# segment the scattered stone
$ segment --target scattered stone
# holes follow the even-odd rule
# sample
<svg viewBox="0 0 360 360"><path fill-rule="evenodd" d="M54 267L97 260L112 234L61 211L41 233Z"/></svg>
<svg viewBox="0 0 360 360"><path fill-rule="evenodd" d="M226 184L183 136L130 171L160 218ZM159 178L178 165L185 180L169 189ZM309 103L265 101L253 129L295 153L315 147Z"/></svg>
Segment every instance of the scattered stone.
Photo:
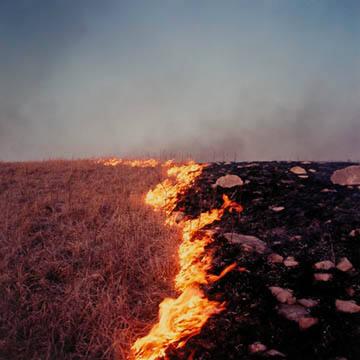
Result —
<svg viewBox="0 0 360 360"><path fill-rule="evenodd" d="M353 267L352 263L345 257L342 257L336 267L337 269L341 271L346 272L352 269Z"/></svg>
<svg viewBox="0 0 360 360"><path fill-rule="evenodd" d="M325 188L321 190L322 193L337 192L336 189L331 189Z"/></svg>
<svg viewBox="0 0 360 360"><path fill-rule="evenodd" d="M313 317L303 317L299 319L299 326L301 330L305 330L309 328L318 323L318 319Z"/></svg>
<svg viewBox="0 0 360 360"><path fill-rule="evenodd" d="M350 231L349 236L354 237L358 235L360 235L360 229L354 229Z"/></svg>
<svg viewBox="0 0 360 360"><path fill-rule="evenodd" d="M293 295L293 291L289 289L285 289L280 287L273 286L275 287L269 287L269 288L271 292L276 298L279 302L284 303L291 304L295 304L296 300L296 299Z"/></svg>
<svg viewBox="0 0 360 360"><path fill-rule="evenodd" d="M295 321L299 321L302 317L306 317L309 314L307 308L306 310L303 306L297 305L295 305L283 304L279 306L278 313L283 316L289 320Z"/></svg>
<svg viewBox="0 0 360 360"><path fill-rule="evenodd" d="M298 241L302 239L302 236L300 235L295 235L291 237L290 240L291 241Z"/></svg>
<svg viewBox="0 0 360 360"><path fill-rule="evenodd" d="M348 313L359 313L360 311L360 306L356 304L356 302L352 300L341 300L337 299L335 303L337 310L341 312Z"/></svg>
<svg viewBox="0 0 360 360"><path fill-rule="evenodd" d="M269 255L267 259L268 259L269 262L274 263L282 263L284 258L280 255L276 253L273 253Z"/></svg>
<svg viewBox="0 0 360 360"><path fill-rule="evenodd" d="M272 206L269 208L275 212L280 212L284 210L286 208L282 206Z"/></svg>
<svg viewBox="0 0 360 360"><path fill-rule="evenodd" d="M325 261L321 261L314 264L314 268L318 270L329 270L335 267L335 265L332 261L328 260L323 260Z"/></svg>
<svg viewBox="0 0 360 360"><path fill-rule="evenodd" d="M255 343L249 345L249 352L252 353L258 353L263 352L267 350L267 347L263 344L259 342L255 342Z"/></svg>
<svg viewBox="0 0 360 360"><path fill-rule="evenodd" d="M316 173L316 170L311 168L310 170L309 168L309 172L314 173Z"/></svg>
<svg viewBox="0 0 360 360"><path fill-rule="evenodd" d="M318 274L314 274L314 279L317 281L321 281L326 282L331 280L333 276L331 275L333 274L325 273L316 273Z"/></svg>
<svg viewBox="0 0 360 360"><path fill-rule="evenodd" d="M306 175L299 175L298 177L304 179L306 179L310 176Z"/></svg>
<svg viewBox="0 0 360 360"><path fill-rule="evenodd" d="M275 349L271 349L267 351L266 354L266 355L271 356L286 357L286 355L282 353Z"/></svg>
<svg viewBox="0 0 360 360"><path fill-rule="evenodd" d="M299 166L294 166L296 167L293 167L289 170L293 173L297 175L303 175L307 174L306 170L303 168Z"/></svg>
<svg viewBox="0 0 360 360"><path fill-rule="evenodd" d="M352 165L334 172L331 177L331 180L334 184L351 186L354 185L360 185L360 165Z"/></svg>
<svg viewBox="0 0 360 360"><path fill-rule="evenodd" d="M229 243L234 244L240 244L245 251L253 251L257 252L261 254L267 252L268 248L265 242L254 236L235 233L225 233L224 236L228 241Z"/></svg>
<svg viewBox="0 0 360 360"><path fill-rule="evenodd" d="M290 256L288 256L284 261L284 265L287 267L294 267L299 265L298 261L296 261L294 257Z"/></svg>
<svg viewBox="0 0 360 360"><path fill-rule="evenodd" d="M303 306L307 308L311 308L317 306L319 302L317 300L311 299L301 298L303 299L299 299L297 302Z"/></svg>
<svg viewBox="0 0 360 360"><path fill-rule="evenodd" d="M240 176L228 174L217 179L217 180L214 186L219 186L225 188L231 188L235 186L240 186L244 184L243 180L239 177Z"/></svg>

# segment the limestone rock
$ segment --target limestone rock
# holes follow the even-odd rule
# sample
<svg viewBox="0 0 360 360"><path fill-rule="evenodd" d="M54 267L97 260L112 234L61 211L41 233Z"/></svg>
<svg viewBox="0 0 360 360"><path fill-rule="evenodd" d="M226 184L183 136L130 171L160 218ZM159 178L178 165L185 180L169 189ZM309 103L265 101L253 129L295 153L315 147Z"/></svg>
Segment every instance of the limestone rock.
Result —
<svg viewBox="0 0 360 360"><path fill-rule="evenodd" d="M305 330L313 326L318 323L318 319L313 317L303 317L299 319L299 326L301 330Z"/></svg>
<svg viewBox="0 0 360 360"><path fill-rule="evenodd" d="M215 182L215 187L218 186L225 188L231 188L235 186L240 186L244 184L243 180L239 177L240 176L228 174L217 179L216 184Z"/></svg>
<svg viewBox="0 0 360 360"><path fill-rule="evenodd" d="M360 165L352 165L334 172L331 177L331 180L334 184L351 186L354 185L360 185Z"/></svg>
<svg viewBox="0 0 360 360"><path fill-rule="evenodd" d="M327 282L331 280L332 280L332 274L326 273L316 273L315 275L314 273L314 278L316 281L320 281Z"/></svg>
<svg viewBox="0 0 360 360"><path fill-rule="evenodd" d="M335 267L335 265L332 261L328 260L323 260L325 261L321 261L314 264L314 268L318 270L329 270Z"/></svg>
<svg viewBox="0 0 360 360"><path fill-rule="evenodd" d="M294 257L290 256L288 256L284 261L284 265L287 267L294 267L299 265L298 261L296 261Z"/></svg>
<svg viewBox="0 0 360 360"><path fill-rule="evenodd" d="M299 166L295 166L291 168L290 171L291 172L297 175L306 175L307 173L305 169Z"/></svg>
<svg viewBox="0 0 360 360"><path fill-rule="evenodd" d="M269 288L271 292L276 298L279 302L284 303L291 304L295 304L296 300L296 299L293 295L293 291L289 289L285 289L280 287L272 286L274 287L269 287Z"/></svg>
<svg viewBox="0 0 360 360"><path fill-rule="evenodd" d="M342 257L336 267L337 269L341 271L346 272L352 269L353 267L352 263L345 257Z"/></svg>
<svg viewBox="0 0 360 360"><path fill-rule="evenodd" d="M307 308L306 310L303 306L297 305L281 304L283 305L280 305L278 310L279 314L283 316L289 320L295 321L299 321L302 317L306 317L309 314Z"/></svg>
<svg viewBox="0 0 360 360"><path fill-rule="evenodd" d="M254 236L235 233L225 233L224 236L228 241L229 243L234 244L238 244L242 245L242 246L245 251L254 251L260 253L265 253L268 249L268 248L265 242Z"/></svg>
<svg viewBox="0 0 360 360"><path fill-rule="evenodd" d="M317 300L302 298L301 300L300 298L297 302L303 306L307 308L311 308L317 306L319 302Z"/></svg>
<svg viewBox="0 0 360 360"><path fill-rule="evenodd" d="M350 313L359 313L360 311L360 306L355 303L356 302L351 300L345 301L347 300L341 300L337 299L335 303L337 310L341 312Z"/></svg>

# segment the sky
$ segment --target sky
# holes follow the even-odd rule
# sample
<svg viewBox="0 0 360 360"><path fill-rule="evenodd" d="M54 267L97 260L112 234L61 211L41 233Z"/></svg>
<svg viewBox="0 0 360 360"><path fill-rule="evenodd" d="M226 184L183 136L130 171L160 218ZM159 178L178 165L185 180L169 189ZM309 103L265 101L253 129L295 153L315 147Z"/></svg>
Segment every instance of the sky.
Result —
<svg viewBox="0 0 360 360"><path fill-rule="evenodd" d="M201 161L220 160L360 160L360 1L310 0L195 0L0 0L0 161L95 157L115 155L125 157L163 156L192 157Z"/></svg>

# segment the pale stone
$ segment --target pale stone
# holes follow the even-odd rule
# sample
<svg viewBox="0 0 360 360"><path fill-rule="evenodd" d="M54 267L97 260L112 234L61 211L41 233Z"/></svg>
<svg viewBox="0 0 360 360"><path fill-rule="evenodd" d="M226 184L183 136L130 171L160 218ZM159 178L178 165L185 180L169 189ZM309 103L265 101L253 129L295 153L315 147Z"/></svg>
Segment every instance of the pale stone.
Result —
<svg viewBox="0 0 360 360"><path fill-rule="evenodd" d="M269 287L269 288L271 292L276 298L278 301L282 303L293 304L296 302L296 298L293 295L293 294L292 290L274 286L273 287Z"/></svg>
<svg viewBox="0 0 360 360"><path fill-rule="evenodd" d="M317 281L321 281L326 282L331 280L332 278L332 274L324 273L316 273L318 274L314 274L314 279Z"/></svg>
<svg viewBox="0 0 360 360"><path fill-rule="evenodd" d="M310 308L314 307L318 305L318 301L313 299L308 299L302 298L297 301L298 303L305 307Z"/></svg>
<svg viewBox="0 0 360 360"><path fill-rule="evenodd" d="M289 320L295 321L299 321L302 317L306 317L309 314L307 308L306 310L303 306L297 305L281 304L283 305L280 305L278 310L279 314L283 316Z"/></svg>
<svg viewBox="0 0 360 360"><path fill-rule="evenodd" d="M303 175L307 174L306 170L303 168L299 166L295 166L290 169L291 172L297 175Z"/></svg>
<svg viewBox="0 0 360 360"><path fill-rule="evenodd" d="M334 184L351 186L354 185L360 185L360 165L352 165L334 172L331 177L331 180Z"/></svg>
<svg viewBox="0 0 360 360"><path fill-rule="evenodd" d="M240 186L244 184L243 180L239 177L240 176L228 174L217 179L215 186L219 186L225 188L230 188L236 186Z"/></svg>
<svg viewBox="0 0 360 360"><path fill-rule="evenodd" d="M314 264L314 268L318 270L327 270L331 269L335 267L335 265L332 261L328 260L323 260L325 261L321 261Z"/></svg>
<svg viewBox="0 0 360 360"><path fill-rule="evenodd" d="M342 257L336 267L337 269L341 271L346 272L352 269L353 267L352 263L345 257Z"/></svg>
<svg viewBox="0 0 360 360"><path fill-rule="evenodd" d="M294 267L298 265L299 264L298 261L295 260L294 257L291 256L287 257L284 261L284 265L287 267Z"/></svg>
<svg viewBox="0 0 360 360"><path fill-rule="evenodd" d="M259 253L264 253L268 250L266 243L258 238L254 236L235 233L225 233L224 236L227 239L229 243L234 244L238 244L242 245L243 249L246 251L255 251Z"/></svg>
<svg viewBox="0 0 360 360"><path fill-rule="evenodd" d="M286 208L282 206L272 206L269 208L275 212L280 212L284 210Z"/></svg>
<svg viewBox="0 0 360 360"><path fill-rule="evenodd" d="M259 342L255 342L255 343L249 345L249 352L252 353L257 353L266 351L267 347L263 344Z"/></svg>
<svg viewBox="0 0 360 360"><path fill-rule="evenodd" d="M305 330L313 326L318 323L318 319L313 317L303 317L299 319L299 326L301 330Z"/></svg>
<svg viewBox="0 0 360 360"><path fill-rule="evenodd" d="M267 259L268 259L269 262L274 263L282 263L284 258L280 255L275 253L273 253L269 255Z"/></svg>
<svg viewBox="0 0 360 360"><path fill-rule="evenodd" d="M360 306L355 303L355 301L349 300L348 301L344 300L338 300L340 299L336 300L335 304L338 311L348 313L359 313L360 311Z"/></svg>

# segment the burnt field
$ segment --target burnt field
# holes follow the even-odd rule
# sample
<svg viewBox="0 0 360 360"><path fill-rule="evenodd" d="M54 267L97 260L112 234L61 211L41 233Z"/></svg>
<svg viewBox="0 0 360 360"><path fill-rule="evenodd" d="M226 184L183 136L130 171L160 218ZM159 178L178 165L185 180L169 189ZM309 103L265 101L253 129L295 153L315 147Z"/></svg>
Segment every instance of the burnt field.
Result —
<svg viewBox="0 0 360 360"><path fill-rule="evenodd" d="M146 333L149 325L156 319L158 303L172 292L171 284L176 268L173 256L176 251L178 237L176 230L163 226L163 217L144 204L144 194L162 179L161 168L134 168L127 166L104 166L93 161L51 161L35 163L0 163L0 359L100 359L127 358L131 344L137 337Z"/></svg>
<svg viewBox="0 0 360 360"><path fill-rule="evenodd" d="M189 340L183 349L168 349L169 359L253 359L257 358L318 359L360 359L360 276L360 190L358 186L348 186L334 185L330 179L334 171L352 165L347 163L306 163L268 162L264 163L243 163L213 164L206 168L196 183L178 205L178 209L191 217L204 211L221 205L223 193L244 206L242 214L228 213L207 228L215 230L214 241L207 249L214 254L212 272L218 274L227 266L235 262L241 267L239 271L233 270L220 280L204 289L209 299L226 302L226 309L221 313L210 318L198 335ZM229 187L214 186L219 178L229 174L239 175L242 181L241 185ZM302 167L297 175L289 170L296 166Z"/></svg>
<svg viewBox="0 0 360 360"><path fill-rule="evenodd" d="M0 359L126 359L135 340L145 335L156 321L159 303L167 296L176 297L173 281L178 270L177 251L180 235L175 226L164 226L164 215L143 203L145 194L164 179L164 169L158 166L144 168L121 165L107 166L90 161L51 161L36 163L0 163ZM211 230L213 239L205 248L205 252L212 254L211 274L218 275L227 267L233 269L207 285L199 285L208 298L224 305L224 310L208 319L200 332L178 346L176 342L166 349L166 358L174 359L349 359L360 359L360 190L358 186L336 185L330 180L333 172L353 164L347 163L260 162L256 163L213 163L205 167L193 185L177 199L175 213L177 219L194 219L204 212L221 208L224 195L244 208L240 213L224 207L223 215L200 231ZM236 176L231 181L218 179L231 174Z"/></svg>

